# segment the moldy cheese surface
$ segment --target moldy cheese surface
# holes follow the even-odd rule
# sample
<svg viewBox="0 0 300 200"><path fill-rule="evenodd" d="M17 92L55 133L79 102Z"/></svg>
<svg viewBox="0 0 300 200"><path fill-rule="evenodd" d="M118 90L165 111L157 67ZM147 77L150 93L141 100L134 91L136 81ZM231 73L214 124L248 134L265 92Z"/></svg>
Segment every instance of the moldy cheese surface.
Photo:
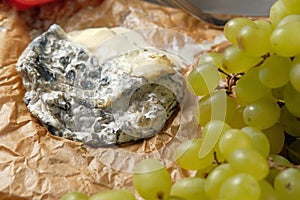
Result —
<svg viewBox="0 0 300 200"><path fill-rule="evenodd" d="M52 134L80 142L93 147L124 143L150 137L160 132L166 122L176 111L183 98L183 79L178 69L166 53L154 48L144 48L131 51L118 55L103 61L82 44L76 43L70 40L66 33L57 25L52 25L47 31L30 43L21 56L17 64L17 69L22 78L26 92L24 100L30 112L38 118L48 129Z"/></svg>

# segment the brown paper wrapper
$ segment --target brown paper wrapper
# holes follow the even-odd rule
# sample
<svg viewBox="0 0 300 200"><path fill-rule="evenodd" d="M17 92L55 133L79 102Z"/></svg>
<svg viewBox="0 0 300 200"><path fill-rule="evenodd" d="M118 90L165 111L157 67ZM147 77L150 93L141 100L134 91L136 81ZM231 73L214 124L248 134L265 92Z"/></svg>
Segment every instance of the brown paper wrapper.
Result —
<svg viewBox="0 0 300 200"><path fill-rule="evenodd" d="M59 24L66 32L94 27L110 27L121 26L132 29L150 27L158 27L173 30L191 37L195 42L200 43L206 40L203 50L208 50L211 46L213 41L222 31L210 29L206 23L197 20L180 10L156 5L136 0L106 0L102 2L98 0L82 1L70 1L64 0L25 11L16 11L4 2L0 3L0 137L0 199L58 199L65 193L69 191L79 191L89 194L112 188L126 188L134 191L132 184L132 170L136 162L146 157L157 158L166 164L174 181L191 173L180 169L174 162L174 149L179 143L188 138L194 137L199 133L199 129L192 115L194 107L195 99L187 95L180 112L165 128L161 133L150 139L124 147L100 148L94 149L84 146L80 143L53 136L31 115L23 101L24 91L22 81L15 68L19 56L32 39L46 30L53 23Z"/></svg>

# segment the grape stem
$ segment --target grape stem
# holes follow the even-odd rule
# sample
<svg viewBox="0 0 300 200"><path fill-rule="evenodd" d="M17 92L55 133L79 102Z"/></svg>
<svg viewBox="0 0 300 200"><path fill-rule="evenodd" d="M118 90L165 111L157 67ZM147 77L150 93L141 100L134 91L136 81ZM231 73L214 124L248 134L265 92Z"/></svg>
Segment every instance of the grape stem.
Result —
<svg viewBox="0 0 300 200"><path fill-rule="evenodd" d="M269 167L277 170L282 171L289 168L294 168L300 170L300 165L296 165L292 164L288 166L279 165L275 163L273 159L270 157L269 156L268 161Z"/></svg>
<svg viewBox="0 0 300 200"><path fill-rule="evenodd" d="M223 164L219 162L217 158L217 152L215 150L213 156L214 154L214 160L217 165Z"/></svg>
<svg viewBox="0 0 300 200"><path fill-rule="evenodd" d="M233 88L236 84L237 81L241 78L244 73L234 74L229 74L221 69L219 68L218 67L218 71L224 74L225 76L226 74L226 85L222 88L226 89L227 96L228 95L232 95L234 94L233 89Z"/></svg>
<svg viewBox="0 0 300 200"><path fill-rule="evenodd" d="M234 95L234 91L233 88L236 84L239 79L244 75L244 71L243 73L234 74L230 74L226 72L220 68L218 68L218 71L223 74L226 75L226 85L218 89L226 89L226 93L231 96ZM253 67L257 67L263 64L264 61L269 57L270 57L270 53L268 53L260 57L264 58L260 61L260 62L253 66Z"/></svg>
<svg viewBox="0 0 300 200"><path fill-rule="evenodd" d="M232 76L231 75L227 73L220 68L218 68L218 71L222 73L228 77Z"/></svg>

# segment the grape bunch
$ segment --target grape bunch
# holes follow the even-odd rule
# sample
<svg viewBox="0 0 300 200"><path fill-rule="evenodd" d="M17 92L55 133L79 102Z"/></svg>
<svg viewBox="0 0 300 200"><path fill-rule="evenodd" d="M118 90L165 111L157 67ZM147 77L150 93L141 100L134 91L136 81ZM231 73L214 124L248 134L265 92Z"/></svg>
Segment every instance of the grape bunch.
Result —
<svg viewBox="0 0 300 200"><path fill-rule="evenodd" d="M220 120L226 122L231 128L238 129L245 127L252 127L258 129L264 133L270 144L270 154L277 154L284 152L296 164L300 163L299 155L300 120L300 40L298 28L300 29L300 2L295 0L278 0L271 6L269 20L242 18L235 18L231 20L225 25L224 34L231 45L222 53L209 52L201 58L198 65L189 75L187 79L189 88L195 95L200 97L196 114L199 124L205 126L210 120Z"/></svg>
<svg viewBox="0 0 300 200"><path fill-rule="evenodd" d="M202 56L197 65L189 74L187 78L188 89L199 99L195 116L202 129L201 137L182 142L175 151L176 162L183 170L195 170L197 175L176 180L172 180L167 168L159 161L149 158L137 163L133 176L133 184L138 194L145 200L281 200L300 200L300 51L300 0L277 0L270 9L270 16L268 20L243 18L236 18L229 20L224 29L224 35L231 44L223 53L210 52ZM88 198L84 193L72 192L66 194L61 200L131 200L136 199L132 193L124 189L117 189L97 193Z"/></svg>

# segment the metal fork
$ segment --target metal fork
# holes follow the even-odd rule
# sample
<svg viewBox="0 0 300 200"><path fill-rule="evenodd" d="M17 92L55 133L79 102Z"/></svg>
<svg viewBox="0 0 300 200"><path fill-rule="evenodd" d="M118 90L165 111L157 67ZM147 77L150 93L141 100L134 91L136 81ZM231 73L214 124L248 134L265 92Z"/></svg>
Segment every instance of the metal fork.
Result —
<svg viewBox="0 0 300 200"><path fill-rule="evenodd" d="M205 21L206 22L211 26L215 28L223 28L226 23L228 20L229 19L224 19L218 18L212 15L213 14L206 13L201 10L197 8L186 0L156 0L156 2L152 0L151 2L158 3L165 6L174 7L180 8L194 17L199 20Z"/></svg>
<svg viewBox="0 0 300 200"><path fill-rule="evenodd" d="M268 16L270 7L276 0L250 0L252 1L244 0L145 0L150 2L168 6L180 8L196 18L203 21L207 22L211 26L215 28L223 28L223 27L229 19L237 16L256 17L264 17Z"/></svg>

